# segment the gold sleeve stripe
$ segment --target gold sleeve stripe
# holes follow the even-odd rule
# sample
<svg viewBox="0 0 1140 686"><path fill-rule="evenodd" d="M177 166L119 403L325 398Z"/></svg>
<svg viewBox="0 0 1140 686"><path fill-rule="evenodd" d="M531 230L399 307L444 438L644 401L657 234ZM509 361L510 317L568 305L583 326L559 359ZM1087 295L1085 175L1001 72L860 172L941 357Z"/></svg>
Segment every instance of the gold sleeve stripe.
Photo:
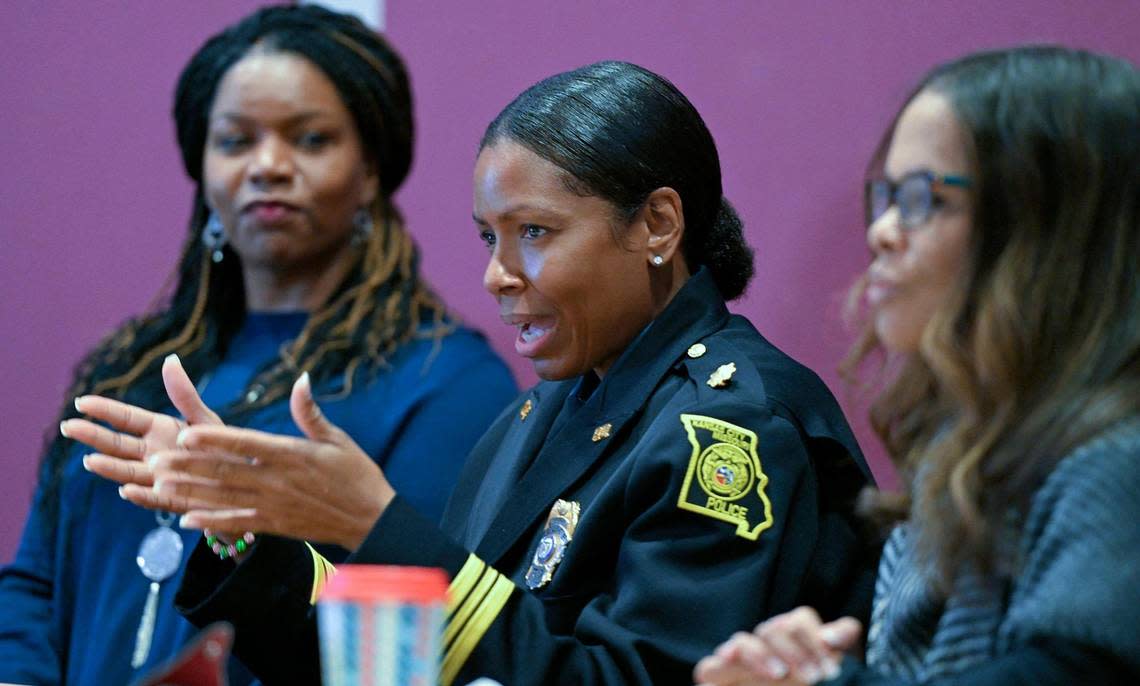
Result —
<svg viewBox="0 0 1140 686"><path fill-rule="evenodd" d="M450 686L461 668L498 615L509 599L516 586L508 579L498 573L492 587L447 651L442 662L440 677L442 686Z"/></svg>
<svg viewBox="0 0 1140 686"><path fill-rule="evenodd" d="M444 645L449 645L455 637L459 630L478 607L494 583L498 573L490 568L486 568L486 572L481 575L475 587L448 617L443 636Z"/></svg>
<svg viewBox="0 0 1140 686"><path fill-rule="evenodd" d="M471 553L464 565L452 581L448 590L448 600L446 610L448 615L453 614L460 604L464 601L483 573L486 564Z"/></svg>
<svg viewBox="0 0 1140 686"><path fill-rule="evenodd" d="M313 561L313 578L309 601L311 605L315 605L321 593L329 581L336 573L336 568L307 542L304 543L310 553Z"/></svg>
<svg viewBox="0 0 1140 686"><path fill-rule="evenodd" d="M440 680L443 686L450 685L476 646L505 605L515 587L510 580L472 555L451 584L448 607L448 618L443 637L445 653L441 667Z"/></svg>

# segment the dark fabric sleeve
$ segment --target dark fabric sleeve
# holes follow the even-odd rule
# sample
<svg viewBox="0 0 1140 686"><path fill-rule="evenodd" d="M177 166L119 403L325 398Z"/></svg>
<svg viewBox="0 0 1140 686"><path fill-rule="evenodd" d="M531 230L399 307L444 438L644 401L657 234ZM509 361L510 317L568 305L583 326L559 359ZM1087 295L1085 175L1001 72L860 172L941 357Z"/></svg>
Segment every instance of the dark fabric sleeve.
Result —
<svg viewBox="0 0 1140 686"><path fill-rule="evenodd" d="M177 609L196 626L203 627L217 621L227 621L235 626L234 654L267 686L278 684L320 684L320 669L316 614L310 602L314 581L314 563L311 548L296 540L263 535L240 565L218 559L202 541L191 554L175 602ZM436 527L398 496L384 513L363 546L344 562L442 567L452 576L456 575L468 554L440 533Z"/></svg>
<svg viewBox="0 0 1140 686"><path fill-rule="evenodd" d="M54 542L49 535L37 493L15 559L0 571L0 681L35 684L56 684L61 682L61 656L52 631L54 599L53 583L54 569Z"/></svg>
<svg viewBox="0 0 1140 686"><path fill-rule="evenodd" d="M245 560L237 567L231 560L221 561L202 540L189 557L181 585L175 597L175 607L193 624L202 628L218 621L226 621L235 626L234 654L266 684L320 684L320 677L315 615L309 602L314 578L312 552L303 542L264 535L258 539Z"/></svg>
<svg viewBox="0 0 1140 686"><path fill-rule="evenodd" d="M845 658L839 678L821 683L827 686L1072 686L1076 684L1130 684L1140 682L1140 672L1129 668L1122 660L1097 649L1061 639L1033 641L1004 656L961 673L952 678L922 683L884 676L873 671L852 658Z"/></svg>
<svg viewBox="0 0 1140 686"><path fill-rule="evenodd" d="M875 583L877 579L883 539L855 509L859 493L870 484L861 467L861 463L839 441L818 439L808 444L819 490L817 499L819 510L818 520L819 534L809 572L804 582L803 596L812 600L813 606L826 620L850 615L865 625L869 624Z"/></svg>
<svg viewBox="0 0 1140 686"><path fill-rule="evenodd" d="M1091 442L1060 463L1035 497L1025 527L1021 567L1009 601L1009 607L1003 628L1010 646L1040 637L1066 639L1075 643L1099 647L1140 667L1140 641L1136 640L1140 620L1140 602L1135 602L1140 581L1140 500L1140 425L1134 422Z"/></svg>

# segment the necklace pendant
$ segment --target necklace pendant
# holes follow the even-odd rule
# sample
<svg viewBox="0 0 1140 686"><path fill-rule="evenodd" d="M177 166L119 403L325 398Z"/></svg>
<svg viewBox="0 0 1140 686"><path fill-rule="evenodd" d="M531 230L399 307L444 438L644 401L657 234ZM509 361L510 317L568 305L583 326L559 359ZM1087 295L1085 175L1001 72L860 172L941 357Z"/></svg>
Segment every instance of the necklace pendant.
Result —
<svg viewBox="0 0 1140 686"><path fill-rule="evenodd" d="M149 532L143 539L139 547L136 561L143 575L152 582L162 582L169 578L176 572L180 565L183 551L183 543L179 534L167 526L159 526Z"/></svg>
<svg viewBox="0 0 1140 686"><path fill-rule="evenodd" d="M132 668L137 669L145 663L149 655L157 616L158 599L161 583L172 576L180 566L184 546L180 535L171 528L170 522L159 518L159 526L147 533L140 544L136 558L136 562L142 573L150 582L148 592L139 626L136 633L136 641L131 660Z"/></svg>
<svg viewBox="0 0 1140 686"><path fill-rule="evenodd" d="M131 662L132 668L137 669L145 663L149 655L153 636L157 613L157 605L160 583L152 580L148 593L140 623L136 633L136 640Z"/></svg>

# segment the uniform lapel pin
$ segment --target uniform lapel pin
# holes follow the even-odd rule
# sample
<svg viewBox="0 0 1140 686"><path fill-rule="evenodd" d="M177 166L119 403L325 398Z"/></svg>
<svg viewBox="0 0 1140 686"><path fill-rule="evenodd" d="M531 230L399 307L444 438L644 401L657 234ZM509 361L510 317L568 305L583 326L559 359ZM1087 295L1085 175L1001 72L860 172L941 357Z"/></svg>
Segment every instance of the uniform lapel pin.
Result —
<svg viewBox="0 0 1140 686"><path fill-rule="evenodd" d="M730 362L717 368L710 376L706 384L713 388L721 388L727 385L736 371L735 364Z"/></svg>

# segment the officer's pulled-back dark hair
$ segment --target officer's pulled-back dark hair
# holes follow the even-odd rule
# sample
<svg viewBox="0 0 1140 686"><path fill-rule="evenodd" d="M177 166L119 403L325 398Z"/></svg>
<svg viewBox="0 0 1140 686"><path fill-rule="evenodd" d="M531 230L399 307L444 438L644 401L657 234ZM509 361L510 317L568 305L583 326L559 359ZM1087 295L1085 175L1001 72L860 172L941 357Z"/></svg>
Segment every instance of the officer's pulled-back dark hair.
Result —
<svg viewBox="0 0 1140 686"><path fill-rule="evenodd" d="M487 128L479 150L505 139L517 142L568 173L567 184L573 192L603 198L614 205L621 219L629 222L655 189L672 187L681 198L685 224L682 252L691 271L703 266L709 270L724 298L733 299L742 295L753 274L753 253L743 238L741 220L723 196L719 159L715 143L703 120L686 97L668 80L634 64L607 60L549 77L527 89L503 110Z"/></svg>

